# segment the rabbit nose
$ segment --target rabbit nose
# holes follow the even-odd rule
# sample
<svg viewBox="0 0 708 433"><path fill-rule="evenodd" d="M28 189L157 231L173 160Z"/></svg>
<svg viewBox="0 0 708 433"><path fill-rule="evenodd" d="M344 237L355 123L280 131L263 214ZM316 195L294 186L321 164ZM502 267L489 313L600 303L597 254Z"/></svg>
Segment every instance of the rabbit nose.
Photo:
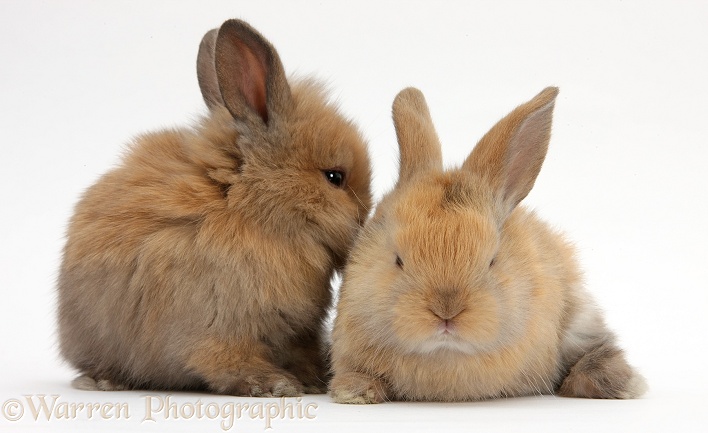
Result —
<svg viewBox="0 0 708 433"><path fill-rule="evenodd" d="M435 316L438 320L436 328L438 334L452 334L456 333L457 329L457 324L454 319L464 310L460 308L445 308L438 310L434 310L431 308L430 310Z"/></svg>
<svg viewBox="0 0 708 433"><path fill-rule="evenodd" d="M450 321L460 314L464 309L464 303L459 291L455 290L446 290L438 293L428 307L432 313L442 321Z"/></svg>
<svg viewBox="0 0 708 433"><path fill-rule="evenodd" d="M438 318L442 321L449 322L459 315L463 310L463 308L449 309L435 309L431 308L430 311Z"/></svg>

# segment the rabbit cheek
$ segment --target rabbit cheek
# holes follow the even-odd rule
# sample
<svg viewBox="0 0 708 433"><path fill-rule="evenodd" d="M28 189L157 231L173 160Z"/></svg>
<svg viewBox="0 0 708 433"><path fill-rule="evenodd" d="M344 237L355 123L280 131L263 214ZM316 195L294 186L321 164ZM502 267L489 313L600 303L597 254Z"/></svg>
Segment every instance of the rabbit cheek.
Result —
<svg viewBox="0 0 708 433"><path fill-rule="evenodd" d="M344 191L334 190L320 193L318 198L315 194L310 195L311 199L297 205L302 213L313 237L318 240L328 253L331 262L337 270L344 266L345 258L357 232L360 227L357 221L357 207L354 203L340 200L336 196L341 194L346 195Z"/></svg>
<svg viewBox="0 0 708 433"><path fill-rule="evenodd" d="M430 338L436 331L438 322L428 309L424 302L421 302L420 296L416 293L410 291L401 295L397 301L393 310L393 319L392 323L395 336L411 351L415 352L419 351L420 344Z"/></svg>
<svg viewBox="0 0 708 433"><path fill-rule="evenodd" d="M468 307L461 313L457 319L457 326L460 337L477 348L493 346L498 339L502 326L499 315L499 305L497 299L489 293L479 291L471 294L467 301Z"/></svg>

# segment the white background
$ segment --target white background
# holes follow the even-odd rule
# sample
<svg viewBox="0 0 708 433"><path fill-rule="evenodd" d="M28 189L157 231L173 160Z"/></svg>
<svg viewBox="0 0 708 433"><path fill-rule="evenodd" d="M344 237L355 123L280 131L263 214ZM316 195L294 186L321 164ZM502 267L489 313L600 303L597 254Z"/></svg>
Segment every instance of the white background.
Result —
<svg viewBox="0 0 708 433"><path fill-rule="evenodd" d="M203 419L142 421L146 393L95 393L72 390L68 385L74 374L59 358L56 348L54 287L67 220L81 192L117 161L126 142L138 132L189 124L205 109L196 83L195 62L198 43L205 32L231 17L245 18L276 45L288 72L316 75L329 83L344 112L358 123L369 141L374 164L376 196L391 187L396 177L397 152L389 105L399 90L413 84L426 94L449 165L461 162L479 137L503 115L550 84L560 86L550 152L535 188L525 202L576 241L589 285L633 363L646 375L652 390L637 401L594 401L539 397L461 404L397 403L365 407L333 405L327 396L306 396L301 402L317 404L316 420L278 420L274 431L369 430L375 423L389 431L429 431L439 424L452 430L481 431L543 430L548 431L706 431L707 339L708 152L708 2L600 1L379 2L358 0L329 2L19 1L0 3L0 317L2 333L0 363L0 401L4 409L25 395L58 394L63 402L129 402L130 420L74 419L33 420L28 409L21 421L9 422L7 413L0 414L0 430L129 430L221 431L218 420ZM254 400L181 393L182 402L259 402ZM238 420L232 431L264 430L263 421Z"/></svg>

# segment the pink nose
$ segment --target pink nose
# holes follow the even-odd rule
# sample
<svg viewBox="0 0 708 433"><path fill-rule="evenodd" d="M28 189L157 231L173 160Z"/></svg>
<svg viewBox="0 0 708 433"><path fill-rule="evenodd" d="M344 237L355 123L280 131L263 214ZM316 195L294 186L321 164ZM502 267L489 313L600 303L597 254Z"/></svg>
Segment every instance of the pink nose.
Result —
<svg viewBox="0 0 708 433"><path fill-rule="evenodd" d="M458 316L461 311L456 311L453 313L441 314L431 310L431 311L439 321L438 326L438 331L443 334L450 334L456 331L457 326L454 319Z"/></svg>
<svg viewBox="0 0 708 433"><path fill-rule="evenodd" d="M456 326L452 319L443 319L439 325L440 331L444 334L449 334L455 331L456 327Z"/></svg>

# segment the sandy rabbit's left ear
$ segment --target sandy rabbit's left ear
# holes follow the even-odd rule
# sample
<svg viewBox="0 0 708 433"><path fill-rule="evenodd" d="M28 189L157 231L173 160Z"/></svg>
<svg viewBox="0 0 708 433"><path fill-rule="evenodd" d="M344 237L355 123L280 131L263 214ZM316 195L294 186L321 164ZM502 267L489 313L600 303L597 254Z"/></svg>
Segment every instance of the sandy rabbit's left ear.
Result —
<svg viewBox="0 0 708 433"><path fill-rule="evenodd" d="M396 96L393 105L393 119L400 151L400 163L398 185L418 174L432 170L442 170L441 146L432 121L427 104L423 95L418 89L410 87L403 90Z"/></svg>
<svg viewBox="0 0 708 433"><path fill-rule="evenodd" d="M480 141L463 164L463 168L484 177L490 184L502 209L500 217L505 218L532 189L545 158L550 138L553 110L558 91L557 87L548 87L531 100L519 106L496 124Z"/></svg>

